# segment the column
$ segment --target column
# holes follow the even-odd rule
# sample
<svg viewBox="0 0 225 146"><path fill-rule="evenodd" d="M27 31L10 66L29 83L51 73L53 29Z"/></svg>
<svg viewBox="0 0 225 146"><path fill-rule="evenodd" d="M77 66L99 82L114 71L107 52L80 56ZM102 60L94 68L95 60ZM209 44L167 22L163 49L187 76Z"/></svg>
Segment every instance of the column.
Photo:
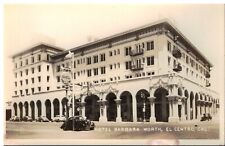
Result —
<svg viewBox="0 0 225 146"><path fill-rule="evenodd" d="M117 113L116 122L122 122L121 113L121 99L116 99L117 109Z"/></svg>
<svg viewBox="0 0 225 146"><path fill-rule="evenodd" d="M20 113L21 113L19 106L17 106L17 116L20 117Z"/></svg>
<svg viewBox="0 0 225 146"><path fill-rule="evenodd" d="M54 116L54 105L52 101L51 108L51 120Z"/></svg>
<svg viewBox="0 0 225 146"><path fill-rule="evenodd" d="M187 97L183 97L181 111L181 121L185 121L186 120L185 109L185 98Z"/></svg>
<svg viewBox="0 0 225 146"><path fill-rule="evenodd" d="M35 111L34 109L35 119L39 118L38 117L38 107L35 103L34 106Z"/></svg>
<svg viewBox="0 0 225 146"><path fill-rule="evenodd" d="M85 104L87 103L83 102L81 104L82 116L82 117L86 118L85 113Z"/></svg>
<svg viewBox="0 0 225 146"><path fill-rule="evenodd" d="M133 105L132 103L133 115L133 122L137 122L137 105L136 98L135 94L132 94L132 101Z"/></svg>
<svg viewBox="0 0 225 146"><path fill-rule="evenodd" d="M195 99L194 97L193 102L193 108L192 106L193 112L193 120L197 119L196 118L196 109L195 104L196 106Z"/></svg>
<svg viewBox="0 0 225 146"><path fill-rule="evenodd" d="M173 111L172 109L173 113L173 116L171 117L169 117L169 122L175 122L179 121L178 108L178 102L176 98L177 97L173 97L171 101L172 101L172 105Z"/></svg>
<svg viewBox="0 0 225 146"><path fill-rule="evenodd" d="M62 116L62 105L59 101L59 114L61 118ZM61 101L61 100L60 99L60 101Z"/></svg>
<svg viewBox="0 0 225 146"><path fill-rule="evenodd" d="M100 105L100 117L99 121L102 122L107 122L107 118L106 113L107 113L106 106L106 100L101 100L103 101L99 101Z"/></svg>
<svg viewBox="0 0 225 146"><path fill-rule="evenodd" d="M187 120L190 120L190 97L188 97L187 100Z"/></svg>
<svg viewBox="0 0 225 146"><path fill-rule="evenodd" d="M11 110L12 112L11 118L12 117L16 116L15 115L15 109L13 105Z"/></svg>
<svg viewBox="0 0 225 146"><path fill-rule="evenodd" d="M26 114L26 109L24 105L23 106L23 116L22 114L23 118Z"/></svg>
<svg viewBox="0 0 225 146"><path fill-rule="evenodd" d="M172 117L173 115L172 102L169 98L168 100L169 104L169 117Z"/></svg>
<svg viewBox="0 0 225 146"><path fill-rule="evenodd" d="M45 104L43 102L41 106L42 109L41 114L42 116L46 116L46 111Z"/></svg>
<svg viewBox="0 0 225 146"><path fill-rule="evenodd" d="M198 100L197 111L197 119L200 120L201 118L200 108L201 108L200 102Z"/></svg>
<svg viewBox="0 0 225 146"><path fill-rule="evenodd" d="M149 98L150 102L151 108L150 107L151 113L150 122L152 123L156 122L155 113L155 102L154 102L156 97L151 97Z"/></svg>
<svg viewBox="0 0 225 146"><path fill-rule="evenodd" d="M29 103L27 109L28 107L28 116L32 117L32 109L30 105L29 107Z"/></svg>

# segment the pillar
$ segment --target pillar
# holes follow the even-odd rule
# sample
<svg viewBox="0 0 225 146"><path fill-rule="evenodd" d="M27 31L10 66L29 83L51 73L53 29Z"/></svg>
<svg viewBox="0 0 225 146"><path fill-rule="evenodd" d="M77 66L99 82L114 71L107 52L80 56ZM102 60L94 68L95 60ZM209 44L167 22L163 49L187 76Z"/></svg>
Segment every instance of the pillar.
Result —
<svg viewBox="0 0 225 146"><path fill-rule="evenodd" d="M152 123L156 122L155 113L155 102L154 102L156 97L151 97L149 98L150 102L151 108L150 107L151 113L150 122Z"/></svg>
<svg viewBox="0 0 225 146"><path fill-rule="evenodd" d="M23 108L23 113L22 117L24 117L26 114L26 110L24 109L26 109L24 105L22 106Z"/></svg>
<svg viewBox="0 0 225 146"><path fill-rule="evenodd" d="M200 103L198 103L197 108L197 119L201 120L199 119L201 119L201 115L200 110L201 106Z"/></svg>
<svg viewBox="0 0 225 146"><path fill-rule="evenodd" d="M132 94L132 103L133 117L133 122L137 122L137 103L135 94Z"/></svg>
<svg viewBox="0 0 225 146"><path fill-rule="evenodd" d="M62 116L62 105L59 101L59 114L61 118Z"/></svg>
<svg viewBox="0 0 225 146"><path fill-rule="evenodd" d="M54 105L52 101L51 108L51 120L54 116Z"/></svg>
<svg viewBox="0 0 225 146"><path fill-rule="evenodd" d="M44 103L42 103L41 108L42 108L41 113L42 116L46 116L46 107Z"/></svg>
<svg viewBox="0 0 225 146"><path fill-rule="evenodd" d="M82 116L82 117L86 118L85 113L85 104L87 103L83 102L81 104Z"/></svg>
<svg viewBox="0 0 225 146"><path fill-rule="evenodd" d="M14 106L11 107L13 107L11 111L12 111L12 113L11 117L14 117L15 115L15 110Z"/></svg>
<svg viewBox="0 0 225 146"><path fill-rule="evenodd" d="M193 120L196 119L196 108L195 105L196 105L195 101L196 103L195 98L193 98L193 108L192 106L193 112Z"/></svg>
<svg viewBox="0 0 225 146"><path fill-rule="evenodd" d="M107 113L106 104L106 100L102 100L104 101L99 101L100 105L100 117L99 121L102 122L107 122L107 118L106 113Z"/></svg>
<svg viewBox="0 0 225 146"><path fill-rule="evenodd" d="M20 113L21 113L19 105L17 107L17 116L20 117Z"/></svg>
<svg viewBox="0 0 225 146"><path fill-rule="evenodd" d="M32 109L30 105L29 107L29 103L27 109L28 107L28 116L31 117L32 117Z"/></svg>
<svg viewBox="0 0 225 146"><path fill-rule="evenodd" d="M178 108L178 99L177 101L176 97L172 97L171 101L172 103L172 113L173 113L172 117L169 117L169 122L175 122L179 121ZM170 96L169 98L171 98Z"/></svg>
<svg viewBox="0 0 225 146"><path fill-rule="evenodd" d="M183 97L181 111L181 121L185 121L186 120L185 109L185 98L187 97Z"/></svg>
<svg viewBox="0 0 225 146"><path fill-rule="evenodd" d="M187 120L190 120L190 97L188 97L187 102Z"/></svg>
<svg viewBox="0 0 225 146"><path fill-rule="evenodd" d="M38 117L38 108L37 104L34 104L34 111L35 119L39 118Z"/></svg>
<svg viewBox="0 0 225 146"><path fill-rule="evenodd" d="M121 99L116 99L117 111L117 113L116 122L122 122L121 113Z"/></svg>

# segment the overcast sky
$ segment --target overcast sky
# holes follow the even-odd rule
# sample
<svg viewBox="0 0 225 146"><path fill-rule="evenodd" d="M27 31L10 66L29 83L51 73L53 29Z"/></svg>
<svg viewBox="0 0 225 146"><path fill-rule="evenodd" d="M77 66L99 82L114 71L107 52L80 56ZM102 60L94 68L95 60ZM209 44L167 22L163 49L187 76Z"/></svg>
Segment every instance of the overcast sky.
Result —
<svg viewBox="0 0 225 146"><path fill-rule="evenodd" d="M119 5L90 5L74 5L36 5L4 5L4 40L5 74L8 76L5 79L5 83L6 99L10 98L13 84L12 80L13 76L12 70L13 66L10 56L20 51L28 49L36 44L42 42L57 46L65 49L69 49L80 45L86 43L89 37L91 36L99 39L117 33L133 28L141 26L159 20L166 18L170 19L175 25L208 59L214 66L211 75L211 80L212 88L221 94L223 94L224 55L224 14L223 5L151 5L147 4Z"/></svg>

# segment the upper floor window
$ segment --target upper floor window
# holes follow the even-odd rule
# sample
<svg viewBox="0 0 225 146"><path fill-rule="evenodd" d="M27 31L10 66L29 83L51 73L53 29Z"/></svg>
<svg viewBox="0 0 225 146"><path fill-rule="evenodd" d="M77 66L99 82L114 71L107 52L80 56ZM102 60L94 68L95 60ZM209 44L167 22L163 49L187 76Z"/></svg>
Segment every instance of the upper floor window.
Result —
<svg viewBox="0 0 225 146"><path fill-rule="evenodd" d="M23 66L23 62L21 60L20 62L20 66Z"/></svg>
<svg viewBox="0 0 225 146"><path fill-rule="evenodd" d="M34 57L31 57L31 62L34 63Z"/></svg>
<svg viewBox="0 0 225 146"><path fill-rule="evenodd" d="M94 75L98 75L98 68L94 68Z"/></svg>
<svg viewBox="0 0 225 146"><path fill-rule="evenodd" d="M80 64L80 60L78 58L77 63L78 64Z"/></svg>
<svg viewBox="0 0 225 146"><path fill-rule="evenodd" d="M47 82L49 82L50 78L50 76L47 76Z"/></svg>
<svg viewBox="0 0 225 146"><path fill-rule="evenodd" d="M41 66L39 64L38 68L38 72L41 72Z"/></svg>
<svg viewBox="0 0 225 146"><path fill-rule="evenodd" d="M32 94L34 94L34 88L31 88Z"/></svg>
<svg viewBox="0 0 225 146"><path fill-rule="evenodd" d="M171 58L172 57L168 57L168 66L170 66Z"/></svg>
<svg viewBox="0 0 225 146"><path fill-rule="evenodd" d="M41 59L41 55L39 53L38 57L38 61L42 60Z"/></svg>
<svg viewBox="0 0 225 146"><path fill-rule="evenodd" d="M131 61L128 61L126 62L125 63L126 70L131 69Z"/></svg>
<svg viewBox="0 0 225 146"><path fill-rule="evenodd" d="M15 78L17 78L17 73L15 73Z"/></svg>
<svg viewBox="0 0 225 146"><path fill-rule="evenodd" d="M147 57L147 65L149 66L150 65L154 65L154 56L150 56L152 57Z"/></svg>
<svg viewBox="0 0 225 146"><path fill-rule="evenodd" d="M91 69L88 69L87 71L87 75L88 77L92 76L91 71Z"/></svg>
<svg viewBox="0 0 225 146"><path fill-rule="evenodd" d="M150 41L152 42L147 42L147 50L153 50L154 48L154 41Z"/></svg>
<svg viewBox="0 0 225 146"><path fill-rule="evenodd" d="M38 76L38 82L41 82L41 76Z"/></svg>
<svg viewBox="0 0 225 146"><path fill-rule="evenodd" d="M32 70L32 75L34 72L34 68L30 69Z"/></svg>
<svg viewBox="0 0 225 146"><path fill-rule="evenodd" d="M38 91L41 92L41 87L38 87Z"/></svg>
<svg viewBox="0 0 225 146"><path fill-rule="evenodd" d="M20 80L20 84L22 87L23 83L22 80Z"/></svg>
<svg viewBox="0 0 225 146"><path fill-rule="evenodd" d="M125 56L126 56L130 55L132 47L131 49L131 45L130 47L125 47Z"/></svg>
<svg viewBox="0 0 225 146"><path fill-rule="evenodd" d="M76 61L74 61L74 65L73 63L74 68L76 68Z"/></svg>
<svg viewBox="0 0 225 146"><path fill-rule="evenodd" d="M171 44L168 40L167 44L167 48L170 53L171 51Z"/></svg>
<svg viewBox="0 0 225 146"><path fill-rule="evenodd" d="M117 53L119 56L120 52L120 49L117 49Z"/></svg>
<svg viewBox="0 0 225 146"><path fill-rule="evenodd" d="M57 65L57 72L60 72L60 65Z"/></svg>
<svg viewBox="0 0 225 146"><path fill-rule="evenodd" d="M105 67L101 67L101 74L105 74Z"/></svg>
<svg viewBox="0 0 225 146"><path fill-rule="evenodd" d="M49 71L49 65L47 65L47 71Z"/></svg>
<svg viewBox="0 0 225 146"><path fill-rule="evenodd" d="M196 62L196 70L198 70L198 64Z"/></svg>
<svg viewBox="0 0 225 146"><path fill-rule="evenodd" d="M113 52L112 54L112 51L109 51L109 56L112 56Z"/></svg>
<svg viewBox="0 0 225 146"><path fill-rule="evenodd" d="M105 61L105 52L104 54L100 54L100 61Z"/></svg>
<svg viewBox="0 0 225 146"><path fill-rule="evenodd" d="M27 76L28 74L28 69L25 70L26 74Z"/></svg>
<svg viewBox="0 0 225 146"><path fill-rule="evenodd" d="M50 59L50 55L48 53L47 55L47 61L51 60Z"/></svg>
<svg viewBox="0 0 225 146"><path fill-rule="evenodd" d="M22 78L23 74L22 73L24 72L20 71L20 75Z"/></svg>
<svg viewBox="0 0 225 146"><path fill-rule="evenodd" d="M87 57L87 65L91 64L91 57Z"/></svg>
<svg viewBox="0 0 225 146"><path fill-rule="evenodd" d="M17 68L17 63L15 63L15 68Z"/></svg>
<svg viewBox="0 0 225 146"><path fill-rule="evenodd" d="M28 85L28 79L24 80L26 81L26 85Z"/></svg>
<svg viewBox="0 0 225 146"><path fill-rule="evenodd" d="M31 78L32 82L33 85L34 82L34 78Z"/></svg>
<svg viewBox="0 0 225 146"><path fill-rule="evenodd" d="M60 76L57 76L57 82L60 82Z"/></svg>
<svg viewBox="0 0 225 146"><path fill-rule="evenodd" d="M117 53L116 49L115 51L114 49L114 55L118 54Z"/></svg>
<svg viewBox="0 0 225 146"><path fill-rule="evenodd" d="M28 65L28 59L26 59L26 65Z"/></svg>
<svg viewBox="0 0 225 146"><path fill-rule="evenodd" d="M186 58L186 63L189 64L189 59L187 55Z"/></svg>
<svg viewBox="0 0 225 146"><path fill-rule="evenodd" d="M111 63L110 68L111 71L113 67L113 66Z"/></svg>
<svg viewBox="0 0 225 146"><path fill-rule="evenodd" d="M98 63L98 55L97 55L93 57L94 61L94 63Z"/></svg>
<svg viewBox="0 0 225 146"><path fill-rule="evenodd" d="M15 82L15 87L17 87L17 82Z"/></svg>

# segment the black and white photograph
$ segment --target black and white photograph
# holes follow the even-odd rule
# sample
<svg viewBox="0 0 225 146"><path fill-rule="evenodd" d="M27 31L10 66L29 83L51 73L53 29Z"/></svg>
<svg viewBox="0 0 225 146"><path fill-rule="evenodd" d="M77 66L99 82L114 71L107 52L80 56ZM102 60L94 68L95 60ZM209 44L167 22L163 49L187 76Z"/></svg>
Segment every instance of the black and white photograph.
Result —
<svg viewBox="0 0 225 146"><path fill-rule="evenodd" d="M190 144L195 145L224 144L224 4L162 4L140 3L96 3L44 4L4 4L3 38L4 46L4 99L4 117L3 121L5 125L4 136L4 144L9 145L40 144L67 144L77 145L101 144L112 145L123 144L160 145L181 145Z"/></svg>

